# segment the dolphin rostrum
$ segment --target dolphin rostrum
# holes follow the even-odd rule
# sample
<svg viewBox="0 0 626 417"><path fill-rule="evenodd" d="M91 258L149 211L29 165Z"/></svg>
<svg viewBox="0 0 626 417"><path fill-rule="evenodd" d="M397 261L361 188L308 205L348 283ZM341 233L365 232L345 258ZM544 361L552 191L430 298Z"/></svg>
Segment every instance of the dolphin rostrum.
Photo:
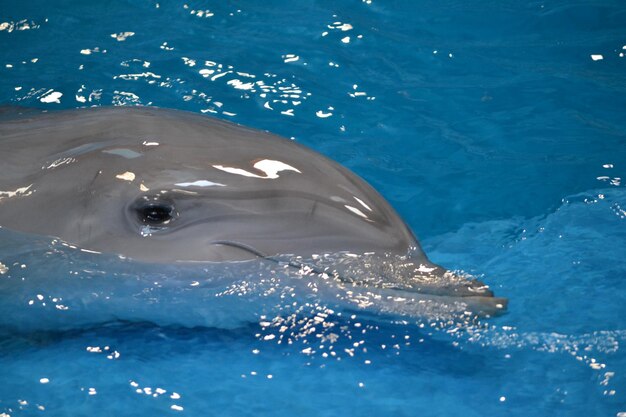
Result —
<svg viewBox="0 0 626 417"><path fill-rule="evenodd" d="M484 283L447 270L429 261L412 232L395 211L370 185L346 168L293 141L217 119L181 111L144 107L111 107L52 112L0 111L0 227L13 231L53 237L89 253L115 254L135 262L169 266L197 264L234 265L263 261L333 277L336 281L350 286L455 301L480 314L493 314L505 309L506 299L496 298Z"/></svg>

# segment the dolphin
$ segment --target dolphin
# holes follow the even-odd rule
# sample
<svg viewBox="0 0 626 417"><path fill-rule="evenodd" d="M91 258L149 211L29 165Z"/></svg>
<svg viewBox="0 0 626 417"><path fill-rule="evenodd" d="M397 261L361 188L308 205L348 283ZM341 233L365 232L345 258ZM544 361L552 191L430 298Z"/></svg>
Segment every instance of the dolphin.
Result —
<svg viewBox="0 0 626 417"><path fill-rule="evenodd" d="M292 140L211 117L188 112L150 107L102 107L46 112L15 108L0 110L0 228L27 235L50 236L91 255L112 254L132 262L166 268L196 265L219 265L231 269L260 262L307 274L308 278L323 276L343 287L375 293L373 305L386 293L384 312L403 311L394 300L441 300L482 315L492 315L506 310L507 299L495 297L484 282L448 270L428 260L414 234L387 201L367 183L345 167Z"/></svg>

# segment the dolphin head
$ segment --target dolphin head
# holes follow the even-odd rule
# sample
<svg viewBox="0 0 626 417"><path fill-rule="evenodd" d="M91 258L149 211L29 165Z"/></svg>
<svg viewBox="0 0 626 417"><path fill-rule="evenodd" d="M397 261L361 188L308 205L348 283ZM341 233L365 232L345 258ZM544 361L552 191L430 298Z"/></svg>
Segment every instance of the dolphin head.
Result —
<svg viewBox="0 0 626 417"><path fill-rule="evenodd" d="M342 166L294 142L260 131L189 113L151 108L101 108L33 115L29 114L0 122L0 153L4 161L0 171L0 226L23 232L57 237L86 251L111 253L142 262L156 263L223 262L247 261L263 258L286 262L291 265L321 267L320 259L353 259L356 254L360 263L336 262L332 269L344 280L421 293L459 297L493 297L483 283L460 277L429 261L412 233L388 203L367 183ZM359 277L366 270L376 277L374 282Z"/></svg>

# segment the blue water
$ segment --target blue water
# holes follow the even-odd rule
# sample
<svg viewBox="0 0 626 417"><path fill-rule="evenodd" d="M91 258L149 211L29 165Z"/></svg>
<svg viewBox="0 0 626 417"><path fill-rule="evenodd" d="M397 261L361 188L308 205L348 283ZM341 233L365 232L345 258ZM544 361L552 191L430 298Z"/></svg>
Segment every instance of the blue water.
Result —
<svg viewBox="0 0 626 417"><path fill-rule="evenodd" d="M309 325L316 312L305 311L282 339L278 328L255 323L231 330L129 321L59 331L0 332L0 415L120 415L320 416L357 415L404 416L624 416L626 412L626 199L626 81L626 7L622 1L346 1L187 1L20 2L0 0L0 102L53 110L92 105L153 105L205 113L294 138L354 170L382 193L410 225L433 261L478 275L511 302L507 314L484 322L480 329L448 327L445 323L378 320L370 316L329 316L333 331ZM23 268L26 275L33 260L25 255Z"/></svg>

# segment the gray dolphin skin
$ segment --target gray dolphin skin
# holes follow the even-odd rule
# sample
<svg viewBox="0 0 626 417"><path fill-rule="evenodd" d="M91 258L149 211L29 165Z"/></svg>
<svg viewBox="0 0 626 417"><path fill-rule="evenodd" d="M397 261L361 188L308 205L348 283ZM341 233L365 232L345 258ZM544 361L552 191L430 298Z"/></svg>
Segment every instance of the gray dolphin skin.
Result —
<svg viewBox="0 0 626 417"><path fill-rule="evenodd" d="M491 315L506 309L506 299L496 298L484 283L450 271L429 261L412 232L394 210L371 186L346 168L293 141L225 121L188 112L147 107L104 107L51 112L24 110L0 111L0 227L18 232L54 237L85 251L119 255L135 262L166 265L213 264L234 265L261 260L335 277L339 282L402 294L417 294L460 301L477 313Z"/></svg>

